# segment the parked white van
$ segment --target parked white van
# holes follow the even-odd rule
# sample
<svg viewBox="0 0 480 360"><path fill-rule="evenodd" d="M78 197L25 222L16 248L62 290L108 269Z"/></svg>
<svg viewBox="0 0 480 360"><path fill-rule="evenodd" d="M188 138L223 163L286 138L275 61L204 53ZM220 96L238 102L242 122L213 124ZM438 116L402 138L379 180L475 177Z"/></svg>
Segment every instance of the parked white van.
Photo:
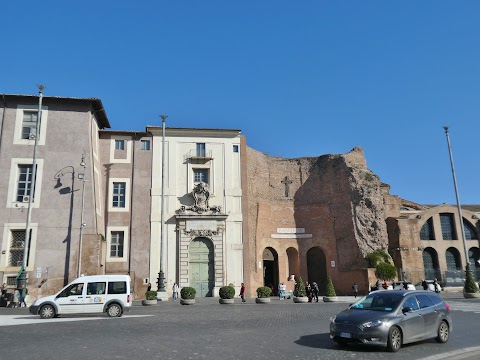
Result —
<svg viewBox="0 0 480 360"><path fill-rule="evenodd" d="M30 313L37 315L44 319L55 317L64 314L101 313L105 312L111 317L121 317L124 311L129 311L132 301L130 293L131 285L131 280L129 275L96 275L94 276L83 276L78 278L69 284L56 294L38 299L30 307Z"/></svg>

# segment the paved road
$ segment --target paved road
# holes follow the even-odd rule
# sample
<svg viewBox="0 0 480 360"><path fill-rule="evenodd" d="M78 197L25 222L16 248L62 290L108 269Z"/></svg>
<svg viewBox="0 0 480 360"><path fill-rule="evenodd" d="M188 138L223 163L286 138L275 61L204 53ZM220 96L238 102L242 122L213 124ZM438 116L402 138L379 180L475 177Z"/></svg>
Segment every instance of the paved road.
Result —
<svg viewBox="0 0 480 360"><path fill-rule="evenodd" d="M447 301L453 309L452 314L455 327L448 344L438 344L433 340L404 346L399 353L391 354L382 349L357 346L339 347L328 338L329 318L346 307L345 303L294 304L290 301L274 301L268 305L255 304L252 298L246 304L220 305L217 299L197 299L197 305L183 306L173 302L167 302L151 307L134 306L131 312L123 317L111 319L105 316L73 316L43 321L36 317L28 315L26 309L0 309L0 333L1 359L17 359L20 350L29 359L71 359L80 357L91 359L300 359L420 359L428 357L432 360L442 359L450 351L452 359L479 359L478 334L480 330L480 301L451 296ZM460 349L468 349L472 354Z"/></svg>

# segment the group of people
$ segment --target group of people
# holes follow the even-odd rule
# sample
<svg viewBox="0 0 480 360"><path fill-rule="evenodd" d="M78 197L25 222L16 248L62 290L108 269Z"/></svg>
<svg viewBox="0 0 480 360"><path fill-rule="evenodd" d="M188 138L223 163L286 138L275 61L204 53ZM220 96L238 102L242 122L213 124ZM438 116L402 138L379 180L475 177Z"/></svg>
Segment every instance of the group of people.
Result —
<svg viewBox="0 0 480 360"><path fill-rule="evenodd" d="M308 298L308 302L313 302L315 299L315 302L318 302L318 298L319 292L318 284L315 282L311 283L313 284L306 283L306 294Z"/></svg>
<svg viewBox="0 0 480 360"><path fill-rule="evenodd" d="M437 293L440 293L440 287L436 278L435 278L433 282L434 291ZM423 279L422 278L421 283L424 291L425 290L429 290L429 285L427 281Z"/></svg>
<svg viewBox="0 0 480 360"><path fill-rule="evenodd" d="M27 307L26 300L28 293L28 288L24 285L19 289L15 289L13 293L8 293L6 284L4 283L1 288L0 306L5 307L10 307L14 308L21 307Z"/></svg>

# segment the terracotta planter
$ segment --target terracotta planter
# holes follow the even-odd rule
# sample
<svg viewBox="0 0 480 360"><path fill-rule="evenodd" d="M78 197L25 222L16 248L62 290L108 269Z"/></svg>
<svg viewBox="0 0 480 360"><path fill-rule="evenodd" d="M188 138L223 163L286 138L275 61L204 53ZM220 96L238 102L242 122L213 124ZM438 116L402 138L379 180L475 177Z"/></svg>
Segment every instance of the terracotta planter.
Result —
<svg viewBox="0 0 480 360"><path fill-rule="evenodd" d="M157 301L156 299L154 300L142 300L142 305L145 306L157 305Z"/></svg>
<svg viewBox="0 0 480 360"><path fill-rule="evenodd" d="M336 302L338 301L338 297L337 296L333 297L324 296L323 299L324 302Z"/></svg>
<svg viewBox="0 0 480 360"><path fill-rule="evenodd" d="M294 304L295 303L308 303L308 298L307 296L303 296L301 297L293 297Z"/></svg>
<svg viewBox="0 0 480 360"><path fill-rule="evenodd" d="M219 302L221 304L234 304L234 299L221 299L220 297Z"/></svg>
<svg viewBox="0 0 480 360"><path fill-rule="evenodd" d="M480 292L474 293L468 293L464 292L464 294L463 292L464 298L480 298Z"/></svg>
<svg viewBox="0 0 480 360"><path fill-rule="evenodd" d="M195 299L180 299L180 304L183 305L191 305L195 304Z"/></svg>
<svg viewBox="0 0 480 360"><path fill-rule="evenodd" d="M263 304L270 303L270 298L256 298L255 301L256 303Z"/></svg>

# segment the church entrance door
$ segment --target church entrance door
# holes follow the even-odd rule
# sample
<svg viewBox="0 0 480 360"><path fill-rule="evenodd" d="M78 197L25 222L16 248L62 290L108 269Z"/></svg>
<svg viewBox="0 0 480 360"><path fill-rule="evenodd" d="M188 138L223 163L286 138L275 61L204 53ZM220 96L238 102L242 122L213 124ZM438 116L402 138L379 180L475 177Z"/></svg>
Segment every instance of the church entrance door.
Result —
<svg viewBox="0 0 480 360"><path fill-rule="evenodd" d="M214 254L212 242L206 238L196 238L190 243L189 258L190 286L196 289L196 297L211 297L214 286Z"/></svg>
<svg viewBox="0 0 480 360"><path fill-rule="evenodd" d="M324 253L320 247L313 247L307 251L307 263L308 277L308 281L310 285L315 281L318 285L321 295L325 295L326 290L327 280L326 259Z"/></svg>
<svg viewBox="0 0 480 360"><path fill-rule="evenodd" d="M278 268L278 255L276 251L270 247L266 247L263 252L263 259L264 281L264 286L273 287L275 295L278 290L279 279Z"/></svg>

